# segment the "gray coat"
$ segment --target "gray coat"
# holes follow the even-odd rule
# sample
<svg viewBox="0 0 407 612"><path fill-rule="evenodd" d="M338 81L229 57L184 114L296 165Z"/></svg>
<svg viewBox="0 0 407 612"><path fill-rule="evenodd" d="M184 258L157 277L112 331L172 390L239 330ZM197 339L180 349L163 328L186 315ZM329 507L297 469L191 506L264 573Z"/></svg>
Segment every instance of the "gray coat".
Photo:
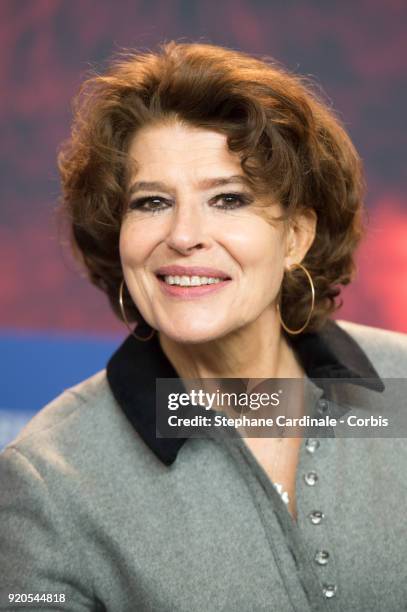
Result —
<svg viewBox="0 0 407 612"><path fill-rule="evenodd" d="M298 520L294 523L273 485L240 438L171 440L156 439L151 417L154 378L171 375L171 366L157 346L129 339L113 358L106 369L65 392L39 412L0 456L0 570L1 610L17 609L8 604L8 593L53 594L53 603L24 604L23 610L46 609L73 611L106 610L113 612L289 611L332 610L344 612L399 612L407 609L407 445L404 439L378 439L320 438L318 448L302 443L297 475ZM328 333L298 340L295 346L310 378L335 376L359 379L407 378L407 336L343 322L331 326ZM310 381L315 407L328 411L341 409L340 403L326 395ZM360 394L364 384L354 385Z"/></svg>

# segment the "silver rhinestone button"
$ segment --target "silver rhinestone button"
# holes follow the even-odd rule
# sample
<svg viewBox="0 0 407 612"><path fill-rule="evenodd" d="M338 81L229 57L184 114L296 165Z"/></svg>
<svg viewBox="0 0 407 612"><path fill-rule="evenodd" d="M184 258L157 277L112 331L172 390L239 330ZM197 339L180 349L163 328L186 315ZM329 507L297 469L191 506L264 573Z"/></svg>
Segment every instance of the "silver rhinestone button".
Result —
<svg viewBox="0 0 407 612"><path fill-rule="evenodd" d="M336 594L337 590L337 586L333 584L325 584L323 587L323 593L325 597L325 598L329 599L333 598Z"/></svg>
<svg viewBox="0 0 407 612"><path fill-rule="evenodd" d="M320 412L326 412L328 408L328 404L327 400L323 399L322 399L318 401L319 407Z"/></svg>
<svg viewBox="0 0 407 612"><path fill-rule="evenodd" d="M318 565L323 566L327 565L329 558L329 552L325 550L318 550L314 558L314 560Z"/></svg>
<svg viewBox="0 0 407 612"><path fill-rule="evenodd" d="M307 439L305 446L306 446L306 450L311 454L314 454L317 449L319 448L320 444L319 440L311 438L309 439Z"/></svg>
<svg viewBox="0 0 407 612"><path fill-rule="evenodd" d="M305 483L309 486L313 486L317 483L318 479L318 476L316 472L312 471L311 471L304 475L304 479Z"/></svg>
<svg viewBox="0 0 407 612"><path fill-rule="evenodd" d="M314 510L308 515L310 520L313 525L319 525L322 521L324 518L324 514L323 512L318 510Z"/></svg>

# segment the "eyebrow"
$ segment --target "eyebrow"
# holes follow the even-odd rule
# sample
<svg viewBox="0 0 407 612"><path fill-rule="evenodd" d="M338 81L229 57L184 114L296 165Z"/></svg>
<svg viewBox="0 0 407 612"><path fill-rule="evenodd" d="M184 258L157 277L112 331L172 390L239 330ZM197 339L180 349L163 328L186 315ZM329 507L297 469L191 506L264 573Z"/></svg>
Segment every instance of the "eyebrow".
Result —
<svg viewBox="0 0 407 612"><path fill-rule="evenodd" d="M234 175L227 177L207 178L200 181L197 185L200 190L206 190L234 183L240 183L249 186L249 181L244 175ZM168 187L165 183L157 181L147 182L149 181L137 181L130 186L129 195L130 196L139 191L149 191L153 190L166 191L173 193L173 189Z"/></svg>

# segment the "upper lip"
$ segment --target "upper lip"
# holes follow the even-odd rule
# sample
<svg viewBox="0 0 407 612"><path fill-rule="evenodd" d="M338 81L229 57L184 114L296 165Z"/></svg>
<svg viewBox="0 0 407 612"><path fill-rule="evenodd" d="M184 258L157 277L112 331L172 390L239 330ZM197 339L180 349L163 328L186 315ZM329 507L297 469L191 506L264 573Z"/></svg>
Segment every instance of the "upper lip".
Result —
<svg viewBox="0 0 407 612"><path fill-rule="evenodd" d="M209 277L227 279L232 278L227 274L221 270L214 268L205 267L201 266L194 266L188 267L177 265L171 265L169 266L163 266L157 269L155 272L156 275L167 276L194 276Z"/></svg>

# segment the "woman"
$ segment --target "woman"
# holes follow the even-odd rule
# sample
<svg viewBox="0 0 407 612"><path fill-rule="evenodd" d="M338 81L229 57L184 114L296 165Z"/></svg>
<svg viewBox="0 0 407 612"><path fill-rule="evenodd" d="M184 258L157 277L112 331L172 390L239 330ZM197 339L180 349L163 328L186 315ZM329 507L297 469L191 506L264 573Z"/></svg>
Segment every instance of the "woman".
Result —
<svg viewBox="0 0 407 612"><path fill-rule="evenodd" d="M406 336L330 319L340 287L352 279L355 249L361 236L363 184L360 159L340 123L301 79L266 61L212 45L168 43L155 53L125 55L104 75L87 80L78 98L72 135L59 155L65 211L70 217L73 246L93 282L107 294L116 313L125 322L138 324L101 373L68 390L43 409L0 457L0 476L2 609L10 609L8 593L48 594L47 607L60 610L164 611L341 610L406 610L404 505L407 501L407 451L401 440L300 437L246 437L227 427L221 437L207 426L200 437L161 437L156 431L156 379L197 380L208 391L217 380L224 389L229 379L240 381L248 391L270 379L298 379L306 388L295 414L344 415L370 386L382 392L384 377L405 377L407 369ZM325 383L340 378L350 381L346 402Z"/></svg>

